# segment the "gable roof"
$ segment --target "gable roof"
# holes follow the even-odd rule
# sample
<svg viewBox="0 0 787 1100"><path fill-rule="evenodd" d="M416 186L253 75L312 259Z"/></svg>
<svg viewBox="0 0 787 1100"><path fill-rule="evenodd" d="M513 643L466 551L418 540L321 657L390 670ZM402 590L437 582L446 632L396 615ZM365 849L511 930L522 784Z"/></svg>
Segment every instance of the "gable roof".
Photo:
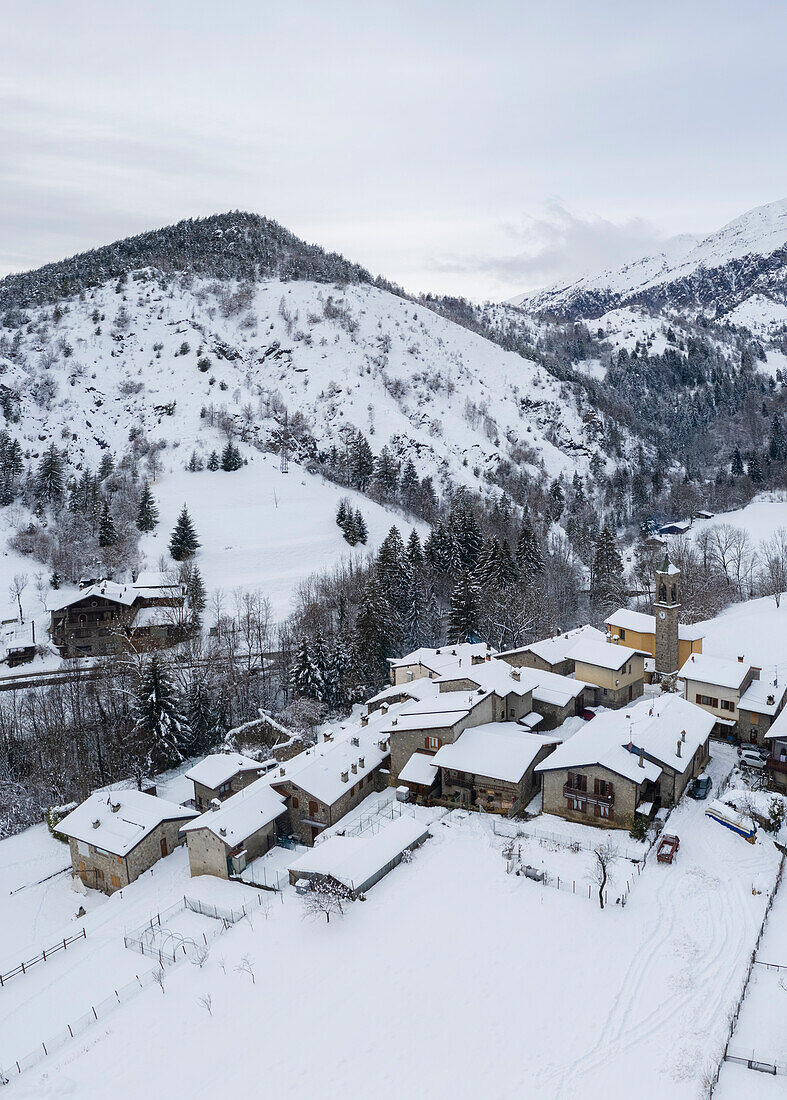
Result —
<svg viewBox="0 0 787 1100"><path fill-rule="evenodd" d="M679 672L680 678L709 684L730 689L739 689L750 671L750 666L745 659L741 662L736 659L717 657L705 654L691 654Z"/></svg>
<svg viewBox="0 0 787 1100"><path fill-rule="evenodd" d="M71 596L55 595L47 601L47 610L51 612L61 610L90 598L101 598L125 607L130 607L139 596L140 592L129 585L122 585L110 580L104 580L90 585Z"/></svg>
<svg viewBox="0 0 787 1100"><path fill-rule="evenodd" d="M655 616L623 608L619 608L607 618L606 625L611 629L616 626L639 633L655 635L656 625ZM679 639L686 641L698 641L706 636L696 625L678 624Z"/></svg>
<svg viewBox="0 0 787 1100"><path fill-rule="evenodd" d="M403 851L429 835L429 825L408 815L403 815L381 828L375 835L359 837L332 835L315 845L291 864L289 870L294 873L327 875L353 889L359 889L400 855Z"/></svg>
<svg viewBox="0 0 787 1100"><path fill-rule="evenodd" d="M283 813L286 808L285 799L271 787L267 777L263 777L230 797L216 809L208 810L181 828L181 832L185 833L206 828L231 848L243 843L251 836Z"/></svg>
<svg viewBox="0 0 787 1100"><path fill-rule="evenodd" d="M493 692L503 700L510 694L524 696L532 692L538 681L538 671L527 668L515 668L504 661L492 658L440 676L435 682L439 685L467 679L488 692ZM442 695L451 693L442 691Z"/></svg>
<svg viewBox="0 0 787 1100"><path fill-rule="evenodd" d="M573 630L498 654L502 658L523 653L532 653L546 663L551 665L567 659L570 649L581 639L595 639L599 641L606 641L606 635L591 625L584 625Z"/></svg>
<svg viewBox="0 0 787 1100"><path fill-rule="evenodd" d="M115 855L125 856L164 821L185 819L197 817L199 812L170 801L132 789L110 792L95 792L58 824L57 831L78 841L92 844Z"/></svg>
<svg viewBox="0 0 787 1100"><path fill-rule="evenodd" d="M262 772L275 765L275 761L264 763L257 761L238 753L215 753L207 756L185 772L185 777L210 789L214 790L237 775L249 772Z"/></svg>
<svg viewBox="0 0 787 1100"><path fill-rule="evenodd" d="M511 783L519 782L543 747L560 743L558 738L525 732L513 723L494 722L476 726L464 731L454 743L445 745L438 750L433 759L435 765Z"/></svg>
<svg viewBox="0 0 787 1100"><path fill-rule="evenodd" d="M400 658L389 658L389 663L393 669L415 665L420 665L435 673L439 673L454 668L463 668L470 665L474 656L485 656L487 652L493 652L486 643L460 643L453 645L447 645L437 648L421 647Z"/></svg>
<svg viewBox="0 0 787 1100"><path fill-rule="evenodd" d="M568 655L574 661L614 671L639 654L635 650L623 645L610 643L605 637L603 641L590 637L584 637L575 645L571 649Z"/></svg>

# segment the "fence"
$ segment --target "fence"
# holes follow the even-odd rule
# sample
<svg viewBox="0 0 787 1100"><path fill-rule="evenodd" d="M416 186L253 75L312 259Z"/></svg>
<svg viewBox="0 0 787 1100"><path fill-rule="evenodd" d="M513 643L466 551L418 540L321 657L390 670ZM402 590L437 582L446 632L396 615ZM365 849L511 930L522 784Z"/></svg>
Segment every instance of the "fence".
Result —
<svg viewBox="0 0 787 1100"><path fill-rule="evenodd" d="M787 1062L768 1061L757 1056L755 1051L744 1053L734 1053L728 1050L723 1060L733 1063L746 1065L749 1069L772 1075L778 1075L787 1076Z"/></svg>
<svg viewBox="0 0 787 1100"><path fill-rule="evenodd" d="M239 875L233 876L237 881L270 891L280 892L289 882L288 874L260 864L260 860L255 860L244 868Z"/></svg>
<svg viewBox="0 0 787 1100"><path fill-rule="evenodd" d="M552 888L591 900L598 899L598 886L590 882L578 882L574 879L568 879L541 869L524 864L517 858L510 857L506 859L506 873L521 875L546 887ZM618 896L614 899L616 904L626 905L632 885L641 872L641 865L637 864L637 872L629 875ZM609 899L608 891L604 890L604 906L607 906Z"/></svg>
<svg viewBox="0 0 787 1100"><path fill-rule="evenodd" d="M561 834L545 830L530 830L520 825L509 822L494 815L492 821L492 828L495 835L514 840L525 838L546 843L552 843L562 848L566 848L576 851L593 851L597 845L585 840L580 840L568 834ZM648 851L645 847L634 849L624 846L616 845L619 857L633 863L640 864L644 861Z"/></svg>
<svg viewBox="0 0 787 1100"><path fill-rule="evenodd" d="M124 946L158 961L160 966L171 965L183 958L196 961L211 942L238 921L263 904L261 896L235 909L226 908L185 896L181 900L150 918L146 924L124 935ZM166 920L174 914L186 910L195 912L220 922L220 926L208 932L202 932L196 940L175 930L166 927Z"/></svg>
<svg viewBox="0 0 787 1100"><path fill-rule="evenodd" d="M45 962L51 956L59 951L67 949L68 945L82 939L86 938L86 930L84 926L79 933L65 938L50 948L44 950L34 958L26 962L22 962L16 967L4 973L0 973L0 987L3 987L8 980L20 974L26 974L29 969L40 962Z"/></svg>
<svg viewBox="0 0 787 1100"><path fill-rule="evenodd" d="M736 1027L754 967L757 963L756 954L761 942L774 901L782 882L785 864L785 853L782 852L775 882L767 903L754 948L751 953L746 973L737 1002L730 1018L730 1026L722 1054L708 1088L708 1098L712 1097L719 1080L722 1066L725 1061L732 1061L740 1064L757 1063L748 1066L753 1069L759 1069L761 1065L771 1067L763 1072L782 1072L776 1068L778 1063L761 1063L756 1059L747 1055L733 1055L730 1049L730 1043ZM771 967L777 964L762 964Z"/></svg>

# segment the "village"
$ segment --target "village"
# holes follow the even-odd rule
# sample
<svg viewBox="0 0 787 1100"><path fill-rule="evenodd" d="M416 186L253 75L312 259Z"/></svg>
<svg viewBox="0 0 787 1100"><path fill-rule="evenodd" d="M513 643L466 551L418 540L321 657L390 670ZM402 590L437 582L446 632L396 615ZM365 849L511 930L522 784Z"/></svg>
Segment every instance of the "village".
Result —
<svg viewBox="0 0 787 1100"><path fill-rule="evenodd" d="M673 950L691 959L695 935L709 935L718 972L688 983L677 1001L685 1010L670 1060L654 1063L671 1096L701 1077L717 1095L744 1095L724 1082L784 1073L781 1039L756 1006L758 982L779 979L779 950L759 969L761 938L787 932L787 902L779 890L787 835L787 680L738 653L705 653L703 631L681 623L681 576L666 551L654 575L654 615L620 609L609 615L603 631L588 625L502 653L479 641L419 649L390 660L390 684L344 719L322 726L315 743L295 750L284 728L274 752L216 751L140 789L131 782L97 790L56 817L48 843L69 855L41 851L32 882L21 875L5 907L40 896L31 942L5 943L0 958L0 1082L37 1096L49 1060L64 1058L75 1036L144 1001L162 1011L149 986L171 987L185 968L200 974L224 943L244 941L235 969L271 989L277 985L268 934L283 935L282 954L309 981L291 952L305 936L335 937L344 966L349 921L365 947L400 892L439 920L463 924L453 906L465 906L445 877L449 869L498 899L501 936L520 890L533 891L527 920L557 922L563 937L637 942L638 967L621 974L621 1001L609 1005L603 1035L573 1062L554 1052L530 1071L546 1095L567 1096L610 1058L634 1086L633 1035L663 1043L664 1031L638 1024L637 986L645 985L656 1003L677 999L674 978L659 992ZM82 592L71 621L78 631L99 630L102 599L133 608L139 598L169 627L183 593L152 573L127 590L110 590L107 581ZM402 941L412 924L408 911L396 934L403 976L435 940L433 929L417 952ZM528 953L526 969L563 986L569 972L543 973L544 962ZM706 983L722 982L713 1011L698 1006ZM544 1001L559 1017L567 1007L553 989ZM51 917L45 910L57 882L58 897ZM687 1042L685 1020L700 1014ZM213 1020L211 991L202 1013ZM255 946L267 963L251 962Z"/></svg>

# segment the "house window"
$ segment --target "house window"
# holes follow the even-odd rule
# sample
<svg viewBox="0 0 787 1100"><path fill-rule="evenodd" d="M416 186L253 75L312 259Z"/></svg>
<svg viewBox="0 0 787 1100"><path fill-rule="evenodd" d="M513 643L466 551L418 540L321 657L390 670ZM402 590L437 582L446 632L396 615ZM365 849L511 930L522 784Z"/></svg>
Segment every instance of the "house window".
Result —
<svg viewBox="0 0 787 1100"><path fill-rule="evenodd" d="M427 737L425 740L425 748L431 750L435 751L441 747L441 740L436 737Z"/></svg>
<svg viewBox="0 0 787 1100"><path fill-rule="evenodd" d="M629 663L627 667L627 673L630 674L631 674L632 667L630 663Z"/></svg>
<svg viewBox="0 0 787 1100"><path fill-rule="evenodd" d="M312 817L316 816L318 808L316 801L309 801L309 813Z"/></svg>
<svg viewBox="0 0 787 1100"><path fill-rule="evenodd" d="M730 700L722 699L720 705L721 709L726 711L733 712L735 708L734 702Z"/></svg>
<svg viewBox="0 0 787 1100"><path fill-rule="evenodd" d="M595 816L601 818L609 818L609 807L606 805L596 805L594 808Z"/></svg>
<svg viewBox="0 0 787 1100"><path fill-rule="evenodd" d="M607 688L603 688L603 696L607 696L608 692Z"/></svg>
<svg viewBox="0 0 787 1100"><path fill-rule="evenodd" d="M112 873L110 876L111 885L116 888L120 887L120 877L116 874Z"/></svg>
<svg viewBox="0 0 787 1100"><path fill-rule="evenodd" d="M586 803L580 799L574 798L569 800L570 802L570 808L576 812L585 813L585 809Z"/></svg>
<svg viewBox="0 0 787 1100"><path fill-rule="evenodd" d="M299 807L299 801L297 797L293 796L292 801L292 805L294 809L298 809Z"/></svg>
<svg viewBox="0 0 787 1100"><path fill-rule="evenodd" d="M626 634L626 632L624 628L619 628L619 637L621 640L625 640Z"/></svg>
<svg viewBox="0 0 787 1100"><path fill-rule="evenodd" d="M753 713L750 716L750 723L753 725L759 725L759 714Z"/></svg>
<svg viewBox="0 0 787 1100"><path fill-rule="evenodd" d="M698 693L695 697L695 701L699 705L718 708L718 699ZM723 706L726 701L722 701ZM734 709L734 707L730 707L730 709Z"/></svg>

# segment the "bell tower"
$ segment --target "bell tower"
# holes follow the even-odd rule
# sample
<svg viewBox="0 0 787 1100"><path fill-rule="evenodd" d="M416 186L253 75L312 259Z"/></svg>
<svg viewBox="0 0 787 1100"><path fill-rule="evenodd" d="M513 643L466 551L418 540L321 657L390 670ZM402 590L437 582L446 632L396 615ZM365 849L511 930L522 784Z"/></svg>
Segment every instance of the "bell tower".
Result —
<svg viewBox="0 0 787 1100"><path fill-rule="evenodd" d="M655 666L656 672L664 675L675 674L679 669L679 622L681 593L680 588L680 570L670 562L668 553L665 551L664 559L655 572Z"/></svg>

